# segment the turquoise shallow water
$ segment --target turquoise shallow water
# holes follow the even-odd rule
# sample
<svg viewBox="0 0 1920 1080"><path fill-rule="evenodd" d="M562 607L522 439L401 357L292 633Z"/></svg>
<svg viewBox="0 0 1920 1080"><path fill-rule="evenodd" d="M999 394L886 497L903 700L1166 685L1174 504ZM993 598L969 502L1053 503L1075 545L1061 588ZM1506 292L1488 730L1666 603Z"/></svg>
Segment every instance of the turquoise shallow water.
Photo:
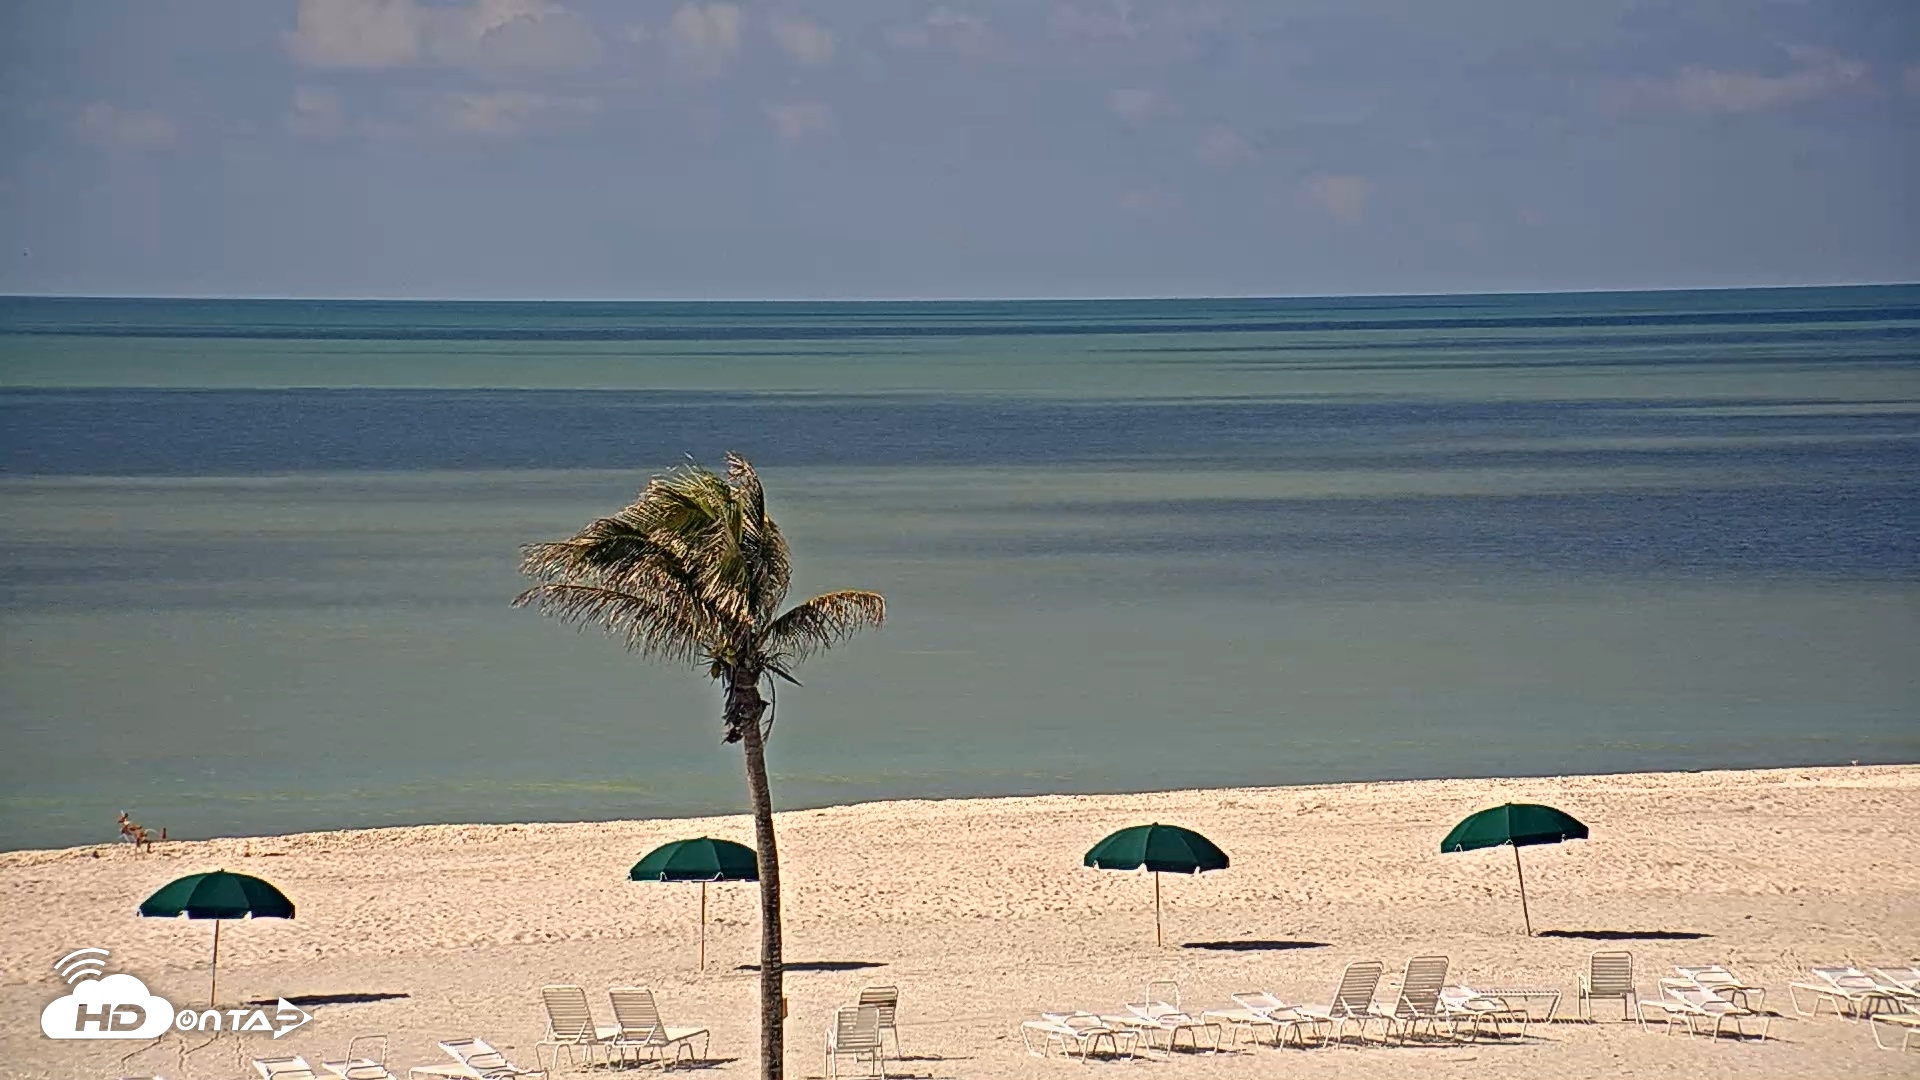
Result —
<svg viewBox="0 0 1920 1080"><path fill-rule="evenodd" d="M118 810L185 836L434 821L598 818L730 811L744 806L737 754L717 742L717 698L698 675L632 661L611 643L508 610L516 544L562 534L628 499L652 469L739 448L762 465L801 568L800 590L859 584L887 592L894 616L886 630L813 664L781 698L772 761L783 806L896 797L1920 759L1920 495L1920 287L1561 296L942 304L517 305L0 299L0 847L110 840Z"/></svg>

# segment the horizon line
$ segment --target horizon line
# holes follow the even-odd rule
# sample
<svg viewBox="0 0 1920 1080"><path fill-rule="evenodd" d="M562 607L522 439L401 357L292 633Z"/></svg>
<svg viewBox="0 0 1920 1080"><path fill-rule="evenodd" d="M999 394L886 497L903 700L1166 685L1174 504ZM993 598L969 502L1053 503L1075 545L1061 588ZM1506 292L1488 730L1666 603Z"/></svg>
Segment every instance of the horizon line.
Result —
<svg viewBox="0 0 1920 1080"><path fill-rule="evenodd" d="M1146 294L1023 296L960 296L732 297L492 297L446 296L252 295L209 293L151 294L125 293L0 293L0 299L242 301L249 302L405 303L712 304L1023 303L1142 301L1397 299L1524 296L1773 291L1825 288L1872 288L1920 286L1920 281L1885 280L1881 281L1836 281L1762 285L1720 285L1442 291L1422 292Z"/></svg>

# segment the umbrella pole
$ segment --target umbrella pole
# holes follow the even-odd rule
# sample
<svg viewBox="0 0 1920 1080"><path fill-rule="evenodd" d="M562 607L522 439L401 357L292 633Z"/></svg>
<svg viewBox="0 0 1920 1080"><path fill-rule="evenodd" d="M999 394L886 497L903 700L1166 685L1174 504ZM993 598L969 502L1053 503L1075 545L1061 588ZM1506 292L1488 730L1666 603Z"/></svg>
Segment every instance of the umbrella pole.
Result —
<svg viewBox="0 0 1920 1080"><path fill-rule="evenodd" d="M210 979L209 1002L210 1007L217 1006L217 973L219 938L221 920L216 918L213 938L212 967Z"/></svg>
<svg viewBox="0 0 1920 1080"><path fill-rule="evenodd" d="M1154 888L1156 932L1156 947L1162 946L1160 876L1158 871L1153 872Z"/></svg>
<svg viewBox="0 0 1920 1080"><path fill-rule="evenodd" d="M1519 889L1523 912L1523 919L1527 936L1531 936L1530 916L1528 912L1524 883L1524 874L1521 868L1519 845L1514 843L1513 848L1517 875L1519 880Z"/></svg>
<svg viewBox="0 0 1920 1080"><path fill-rule="evenodd" d="M704 972L706 952L707 891L707 883L703 880L700 884L700 930L699 963L700 969Z"/></svg>

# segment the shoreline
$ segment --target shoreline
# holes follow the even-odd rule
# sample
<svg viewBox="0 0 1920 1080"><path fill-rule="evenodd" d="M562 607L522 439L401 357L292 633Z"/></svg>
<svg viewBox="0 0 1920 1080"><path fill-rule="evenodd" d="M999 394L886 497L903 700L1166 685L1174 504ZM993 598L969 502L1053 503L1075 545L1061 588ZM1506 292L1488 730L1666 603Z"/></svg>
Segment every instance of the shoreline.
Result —
<svg viewBox="0 0 1920 1080"><path fill-rule="evenodd" d="M965 804L995 805L1066 800L1270 795L1283 792L1306 792L1413 785L1520 784L1534 782L1746 777L1763 784L1788 774L1844 773L1911 770L1920 775L1920 762L1890 763L1618 772L1372 779L1296 784L1001 795L947 796L919 799L878 799L810 805L775 811L776 823L785 818L828 811L896 807L929 807ZM498 830L504 835L532 829L565 829L681 822L750 823L747 810L732 813L486 822L437 822L309 830L281 833L235 834L156 841L156 849L174 850L184 845L224 845L279 841L316 841L323 838L398 837L411 833L453 830ZM66 857L97 857L90 853L130 849L125 840L47 848L0 849L0 870L26 859L31 864ZM1821 783L1827 777L1802 775L1803 779Z"/></svg>

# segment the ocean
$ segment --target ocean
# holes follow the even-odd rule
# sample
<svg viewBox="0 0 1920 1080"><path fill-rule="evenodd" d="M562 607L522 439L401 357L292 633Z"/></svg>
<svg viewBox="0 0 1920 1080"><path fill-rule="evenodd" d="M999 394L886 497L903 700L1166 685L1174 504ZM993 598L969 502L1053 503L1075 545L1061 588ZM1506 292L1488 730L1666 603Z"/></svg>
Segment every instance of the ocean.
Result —
<svg viewBox="0 0 1920 1080"><path fill-rule="evenodd" d="M432 822L600 819L740 812L747 802L738 750L720 744L719 695L701 673L628 657L613 641L513 609L518 545L562 536L629 501L653 471L738 450L760 467L796 558L796 593L864 586L888 595L887 627L808 664L780 694L769 756L781 808L881 799L1920 760L1920 285L1731 291L1297 299L874 303L477 303L0 298L0 849L111 841L118 812L182 838Z"/></svg>

